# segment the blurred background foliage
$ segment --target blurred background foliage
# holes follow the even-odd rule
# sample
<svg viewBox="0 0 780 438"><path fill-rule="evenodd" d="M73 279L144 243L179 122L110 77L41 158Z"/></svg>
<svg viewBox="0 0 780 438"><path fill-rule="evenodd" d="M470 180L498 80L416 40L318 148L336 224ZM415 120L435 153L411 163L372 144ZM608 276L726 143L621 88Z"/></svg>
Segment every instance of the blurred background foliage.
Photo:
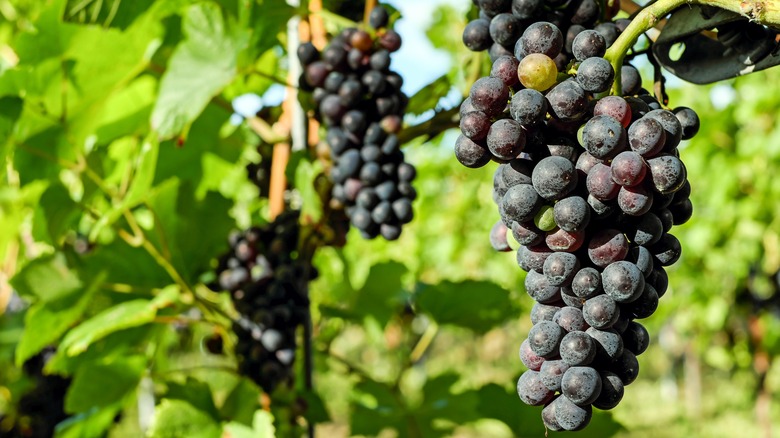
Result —
<svg viewBox="0 0 780 438"><path fill-rule="evenodd" d="M267 222L267 202L246 178L246 164L258 160L259 138L245 125L231 125L231 99L248 92L263 96L287 68L284 24L296 11L279 0L157 1L0 0L0 177L0 436L11 429L21 397L36 385L20 364L51 344L59 347L44 371L72 378L64 404L68 419L57 426L57 436L72 437L193 436L293 436L300 433L299 413L316 425L317 436L375 436L540 437L545 433L537 409L521 404L513 385L524 369L516 353L530 326L530 300L513 253L494 253L487 236L498 216L491 198L492 166L478 170L463 169L452 156L453 130L408 141L407 159L417 166L415 219L397 242L364 241L353 229L344 248L321 247L313 260L321 276L310 285L314 329L315 391L306 391L302 383L269 399L249 380L236 375L228 323L192 302L232 228ZM615 410L597 415L581 437L697 437L774 436L780 428L780 366L775 359L780 348L780 129L780 70L773 69L705 88L672 80L670 104L694 107L703 122L699 135L680 148L693 188L694 218L675 232L683 244L683 258L669 270L670 288L655 315L645 321L654 341L640 360L641 374ZM413 96L407 124L413 127L458 104L441 96L461 95L487 68L487 59L461 48L460 37L469 1L442 3L429 21L428 40L452 59L451 70ZM291 161L292 199L304 199L314 176L308 154ZM325 2L327 26L333 29L361 16L362 2ZM203 341L215 333L226 334L226 355L208 354ZM129 231L146 237L140 247L120 238ZM220 296L208 296L212 306L230 307ZM161 232L169 237L167 244L154 237Z"/></svg>

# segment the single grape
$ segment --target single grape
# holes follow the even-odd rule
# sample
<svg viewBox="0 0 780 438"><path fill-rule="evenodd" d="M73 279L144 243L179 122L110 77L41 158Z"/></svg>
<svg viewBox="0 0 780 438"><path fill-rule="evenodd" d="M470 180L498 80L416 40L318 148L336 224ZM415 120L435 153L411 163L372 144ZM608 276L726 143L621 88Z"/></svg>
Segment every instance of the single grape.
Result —
<svg viewBox="0 0 780 438"><path fill-rule="evenodd" d="M527 246L533 246L539 244L545 240L545 234L540 230L531 222L518 223L518 222L512 220L511 229L514 238L520 245Z"/></svg>
<svg viewBox="0 0 780 438"><path fill-rule="evenodd" d="M539 371L545 362L545 359L535 354L531 349L528 342L528 338L522 342L519 351L519 356L524 366L530 370Z"/></svg>
<svg viewBox="0 0 780 438"><path fill-rule="evenodd" d="M488 148L493 155L501 159L510 160L516 158L525 146L526 139L524 131L519 123L511 119L502 119L493 123L490 127L487 133L487 142Z"/></svg>
<svg viewBox="0 0 780 438"><path fill-rule="evenodd" d="M607 329L601 330L591 327L585 331L595 342L596 348L596 361L600 364L607 364L613 362L622 355L624 347L623 337L614 329Z"/></svg>
<svg viewBox="0 0 780 438"><path fill-rule="evenodd" d="M664 233L659 241L652 245L649 249L650 251L656 258L662 266L669 266L675 263L680 257L682 250L679 240L674 236L672 234Z"/></svg>
<svg viewBox="0 0 780 438"><path fill-rule="evenodd" d="M535 406L542 405L550 401L554 397L554 393L545 387L542 382L538 372L531 370L526 370L521 376L517 384L517 392L522 402L528 405Z"/></svg>
<svg viewBox="0 0 780 438"><path fill-rule="evenodd" d="M617 406L622 399L624 392L624 385L620 378L617 374L607 371L601 372L602 387L599 397L593 402L593 406L602 410L608 410Z"/></svg>
<svg viewBox="0 0 780 438"><path fill-rule="evenodd" d="M513 119L525 126L531 126L542 122L547 113L548 104L543 94L538 91L529 88L525 88L517 92L512 98L510 109L510 113Z"/></svg>
<svg viewBox="0 0 780 438"><path fill-rule="evenodd" d="M636 355L640 355L648 348L650 340L649 333L643 325L635 321L631 321L622 335L622 339L624 347Z"/></svg>
<svg viewBox="0 0 780 438"><path fill-rule="evenodd" d="M661 123L652 118L643 117L632 124L628 130L628 136L630 148L635 152L646 158L651 158L658 154L663 148L666 141L666 134Z"/></svg>
<svg viewBox="0 0 780 438"><path fill-rule="evenodd" d="M497 221L491 229L489 236L491 245L494 250L501 252L507 252L512 250L507 240L507 234L508 230L506 226L502 221Z"/></svg>
<svg viewBox="0 0 780 438"><path fill-rule="evenodd" d="M583 230L586 228L590 220L590 209L585 199L579 196L569 196L558 201L554 206L554 218L557 225L564 231L573 232Z"/></svg>
<svg viewBox="0 0 780 438"><path fill-rule="evenodd" d="M662 109L656 109L647 113L646 117L657 120L662 126L666 135L666 141L663 150L666 152L670 152L679 145L683 135L682 126L678 118L670 111Z"/></svg>
<svg viewBox="0 0 780 438"><path fill-rule="evenodd" d="M632 151L624 151L619 154L612 160L611 167L613 180L618 184L631 187L640 184L644 179L646 172L646 163L639 153Z"/></svg>
<svg viewBox="0 0 780 438"><path fill-rule="evenodd" d="M547 246L554 251L561 251L570 253L578 250L585 243L585 232L584 230L572 232L568 232L560 228L552 232L548 233L544 240Z"/></svg>
<svg viewBox="0 0 780 438"><path fill-rule="evenodd" d="M636 186L630 187L624 186L620 188L617 198L618 205L624 213L634 216L640 216L645 214L649 211L653 204L653 197L651 193L642 186Z"/></svg>
<svg viewBox="0 0 780 438"><path fill-rule="evenodd" d="M638 378L639 370L639 365L636 356L628 349L624 348L623 354L610 366L609 370L619 377L623 384L624 385L628 385Z"/></svg>
<svg viewBox="0 0 780 438"><path fill-rule="evenodd" d="M590 240L588 246L588 255L591 261L598 267L604 268L613 263L624 259L628 253L629 245L625 236L619 230L613 229L604 229L598 231Z"/></svg>
<svg viewBox="0 0 780 438"><path fill-rule="evenodd" d="M642 84L641 76L638 70L630 64L624 64L621 69L621 87L623 96L632 96L637 94L641 88Z"/></svg>
<svg viewBox="0 0 780 438"><path fill-rule="evenodd" d="M544 91L555 85L557 80L558 70L554 61L546 55L533 53L526 56L519 62L518 69L518 76L522 85L527 88L539 91Z"/></svg>
<svg viewBox="0 0 780 438"><path fill-rule="evenodd" d="M587 100L585 92L575 80L567 80L557 85L545 95L549 103L549 111L552 116L564 122L574 122L578 121L586 114L587 108ZM554 84L553 81L550 85Z"/></svg>
<svg viewBox="0 0 780 438"><path fill-rule="evenodd" d="M593 368L585 366L572 366L564 374L561 384L561 391L563 395L577 405L589 405L597 399L601 391L602 382L599 373ZM583 333L589 340L590 337Z"/></svg>
<svg viewBox="0 0 780 438"><path fill-rule="evenodd" d="M582 30L574 39L571 46L571 52L574 56L576 60L581 62L592 57L603 57L606 51L607 46L606 41L601 34L594 30Z"/></svg>
<svg viewBox="0 0 780 438"><path fill-rule="evenodd" d="M558 355L558 348L564 335L564 331L556 323L549 321L541 321L532 327L528 335L529 344L533 352L539 356L546 358L551 358Z"/></svg>
<svg viewBox="0 0 780 438"><path fill-rule="evenodd" d="M520 62L513 56L500 56L492 65L490 76L498 78L508 87L515 87L519 82L519 78L517 74L517 70Z"/></svg>
<svg viewBox="0 0 780 438"><path fill-rule="evenodd" d="M474 142L461 134L456 141L455 146L455 154L458 161L463 165L469 168L478 168L483 166L491 160L492 155L486 148Z"/></svg>
<svg viewBox="0 0 780 438"><path fill-rule="evenodd" d="M577 366L586 365L592 362L595 357L596 351L595 343L592 338L583 331L573 331L566 334L561 340L559 350L562 362L572 367Z"/></svg>
<svg viewBox="0 0 780 438"><path fill-rule="evenodd" d="M578 297L588 299L597 295L602 292L601 281L601 274L594 268L590 267L586 267L581 269L576 273L571 285L572 292Z"/></svg>
<svg viewBox="0 0 780 438"><path fill-rule="evenodd" d="M653 184L656 190L663 194L673 193L682 187L686 181L687 173L684 165L680 159L672 155L661 155L647 160L648 165Z"/></svg>
<svg viewBox="0 0 780 438"><path fill-rule="evenodd" d="M532 185L526 184L518 184L507 189L506 193L501 200L503 211L507 219L521 223L532 220L541 206L542 200Z"/></svg>
<svg viewBox="0 0 780 438"><path fill-rule="evenodd" d="M590 57L581 62L577 70L576 80L582 88L584 90L591 93L599 93L607 91L611 86L614 79L614 70L610 62L603 58L599 57Z"/></svg>
<svg viewBox="0 0 780 438"><path fill-rule="evenodd" d="M546 258L554 251L552 251L544 245L537 245L539 246L527 247L520 247L517 254L518 265L525 271L535 271L540 274L542 273L543 265ZM528 281L527 276L525 281Z"/></svg>
<svg viewBox="0 0 780 438"><path fill-rule="evenodd" d="M589 404L581 406L574 403L565 396L560 396L552 402L550 406L554 406L555 419L557 423L562 429L570 431L575 431L583 429L588 425L592 416L592 408Z"/></svg>
<svg viewBox="0 0 780 438"><path fill-rule="evenodd" d="M522 24L521 20L510 13L499 13L490 20L489 30L491 38L498 44L505 46L510 46L516 42L522 31Z"/></svg>
<svg viewBox="0 0 780 438"><path fill-rule="evenodd" d="M541 197L550 200L554 200L563 198L576 187L578 178L573 163L562 157L551 156L543 159L537 164L533 171L532 176L533 187Z"/></svg>
<svg viewBox="0 0 780 438"><path fill-rule="evenodd" d="M680 123L682 128L681 140L688 140L694 137L698 132L700 128L700 121L698 116L695 111L687 107L677 107L672 111Z"/></svg>
<svg viewBox="0 0 780 438"><path fill-rule="evenodd" d="M565 252L555 252L549 255L543 264L543 272L547 279L549 284L553 286L568 286L579 269L579 262L576 255Z"/></svg>
<svg viewBox="0 0 780 438"><path fill-rule="evenodd" d="M520 40L524 57L531 54L543 54L551 58L555 58L562 50L564 41L563 35L558 27L551 23L543 21L538 21L527 27Z"/></svg>
<svg viewBox="0 0 780 438"><path fill-rule="evenodd" d="M616 198L620 190L620 186L615 182L612 176L612 170L610 166L600 163L596 163L590 170L587 175L586 182L586 187L590 195L602 201L607 201Z"/></svg>
<svg viewBox="0 0 780 438"><path fill-rule="evenodd" d="M552 321L555 314L559 311L561 307L553 305L549 305L543 304L536 302L533 306L531 310L531 320L534 325L542 321Z"/></svg>
<svg viewBox="0 0 780 438"><path fill-rule="evenodd" d="M558 392L561 388L561 382L563 374L571 367L561 360L548 360L543 362L539 370L539 375L542 383L549 391Z"/></svg>
<svg viewBox="0 0 780 438"><path fill-rule="evenodd" d="M583 130L583 144L589 153L597 158L604 159L610 159L614 157L625 149L627 145L627 134L620 121L610 116L604 115L594 116L594 117L587 122Z"/></svg>
<svg viewBox="0 0 780 438"><path fill-rule="evenodd" d="M576 307L566 306L557 311L553 316L552 321L568 332L577 331L583 331L587 328L587 324L585 322L580 309Z"/></svg>
<svg viewBox="0 0 780 438"><path fill-rule="evenodd" d="M631 108L627 100L619 96L606 96L596 101L593 112L594 116L603 115L609 116L619 121L624 128L628 128L631 123L632 115ZM631 138L629 128L629 143Z"/></svg>
<svg viewBox="0 0 780 438"><path fill-rule="evenodd" d="M554 303L560 300L560 287L550 285L545 275L532 270L527 273L524 283L526 291L531 298L538 302L547 304Z"/></svg>
<svg viewBox="0 0 780 438"><path fill-rule="evenodd" d="M617 321L620 315L620 311L619 307L615 301L607 295L598 295L587 300L583 306L583 316L586 322L592 327L601 330L611 328Z"/></svg>
<svg viewBox="0 0 780 438"><path fill-rule="evenodd" d="M642 293L645 285L644 276L639 268L634 264L628 261L623 260L612 263L606 267L602 273L602 282L604 290L607 296L620 303L627 303L637 300Z"/></svg>
<svg viewBox="0 0 780 438"><path fill-rule="evenodd" d="M491 77L484 77L479 79L472 85L470 93L471 104L479 111L483 111L486 115L495 115L501 112L505 108L509 98L509 91L505 84L500 79Z"/></svg>

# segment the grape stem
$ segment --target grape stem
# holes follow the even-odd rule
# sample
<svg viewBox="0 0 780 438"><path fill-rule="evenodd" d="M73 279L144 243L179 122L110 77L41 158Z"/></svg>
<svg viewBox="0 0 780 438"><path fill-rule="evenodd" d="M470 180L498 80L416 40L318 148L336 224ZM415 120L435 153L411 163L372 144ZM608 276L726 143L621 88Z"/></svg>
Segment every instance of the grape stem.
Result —
<svg viewBox="0 0 780 438"><path fill-rule="evenodd" d="M621 95L620 73L624 58L627 52L636 42L640 35L652 28L667 15L679 7L685 5L704 5L716 7L740 14L749 20L764 25L780 25L780 3L773 1L706 0L659 0L641 10L606 52L605 58L610 61L615 71L615 77L612 94Z"/></svg>

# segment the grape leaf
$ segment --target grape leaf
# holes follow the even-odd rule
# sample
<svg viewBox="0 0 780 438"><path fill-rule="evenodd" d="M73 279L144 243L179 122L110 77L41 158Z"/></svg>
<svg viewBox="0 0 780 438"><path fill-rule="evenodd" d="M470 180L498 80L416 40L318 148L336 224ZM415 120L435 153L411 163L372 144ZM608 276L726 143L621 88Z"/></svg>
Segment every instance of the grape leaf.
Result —
<svg viewBox="0 0 780 438"><path fill-rule="evenodd" d="M118 402L135 390L145 370L147 359L141 356L132 356L109 363L88 363L83 365L78 369L68 390L65 400L65 410L70 413L86 412L93 408L101 408Z"/></svg>
<svg viewBox="0 0 780 438"><path fill-rule="evenodd" d="M518 315L518 311L508 292L493 282L468 280L458 283L446 281L433 285L421 284L415 296L416 302L420 311L430 315L437 323L455 325L471 329L479 333L484 333L496 326Z"/></svg>
<svg viewBox="0 0 780 438"><path fill-rule="evenodd" d="M236 73L237 54L248 43L248 36L245 31L234 29L232 25L224 20L220 9L214 3L199 3L189 7L182 24L186 39L180 43L169 60L168 68L161 80L159 95L151 116L151 124L161 139L171 138L178 134L194 121L212 98L231 82Z"/></svg>
<svg viewBox="0 0 780 438"><path fill-rule="evenodd" d="M52 255L41 257L32 261L13 277L11 283L21 296L33 297L41 301L52 301L69 296L82 289L83 284L76 273L70 269L63 254L57 253Z"/></svg>
<svg viewBox="0 0 780 438"><path fill-rule="evenodd" d="M55 343L74 323L80 319L91 302L98 287L102 282L104 276L100 276L92 282L91 287L74 289L70 294L48 301L41 301L33 305L25 315L25 329L17 346L15 357L17 366L21 366L24 362L47 346Z"/></svg>
<svg viewBox="0 0 780 438"><path fill-rule="evenodd" d="M152 425L148 432L148 438L178 438L182 437L203 438L221 438L221 429L218 423L205 412L199 410L190 404L180 400L163 399L156 410Z"/></svg>

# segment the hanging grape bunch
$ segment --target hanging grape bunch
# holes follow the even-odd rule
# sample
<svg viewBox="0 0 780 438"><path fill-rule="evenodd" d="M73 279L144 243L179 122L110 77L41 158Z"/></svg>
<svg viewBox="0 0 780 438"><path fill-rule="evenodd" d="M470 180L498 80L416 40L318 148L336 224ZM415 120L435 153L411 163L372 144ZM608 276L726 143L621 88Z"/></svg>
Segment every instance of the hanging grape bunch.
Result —
<svg viewBox="0 0 780 438"><path fill-rule="evenodd" d="M309 302L302 283L313 279L315 273L307 260L297 260L294 256L298 248L299 228L297 211L288 210L269 224L231 235L229 239L231 250L220 258L216 270L217 280L208 286L214 290L230 292L235 307L242 317L232 325L238 339L235 351L239 361L239 371L252 379L267 392L272 392L277 385L292 382L294 361L296 349L296 329L304 323L307 315Z"/></svg>
<svg viewBox="0 0 780 438"><path fill-rule="evenodd" d="M468 24L462 38L471 50L489 50L493 62L490 76L477 80L460 109L462 134L455 143L456 158L471 169L496 161L493 196L502 219L491 230L490 239L495 249L509 252L508 231L520 245L517 255L518 265L527 272L524 288L536 302L530 315L534 326L520 348L520 359L528 369L517 382L518 395L525 404L543 406L542 421L551 430L580 430L589 423L593 408L612 409L621 401L625 387L638 378L638 357L649 345L649 334L638 320L652 316L669 283L664 268L676 262L682 250L679 241L668 231L691 218L690 185L676 146L695 135L700 125L696 113L688 108L666 109L642 87L639 71L627 63L621 67L620 95L609 95L616 74L605 54L630 21L599 22L602 13L596 0L573 1L561 10L562 2L479 0L481 18Z"/></svg>
<svg viewBox="0 0 780 438"><path fill-rule="evenodd" d="M329 173L333 183L332 197L335 204L344 208L351 222L365 238L374 238L380 235L387 240L395 240L401 235L402 226L413 218L412 202L417 195L411 183L416 175L415 167L405 161L397 136L402 124L402 118L408 99L401 91L403 81L400 75L390 70L390 54L400 48L401 40L397 32L387 28L389 17L385 8L378 6L371 11L368 30L349 28L335 36L321 54L310 42L299 47L298 56L305 68L301 81L304 88L313 89L313 99L316 106L315 117L325 125L327 132L325 137L333 163Z"/></svg>

